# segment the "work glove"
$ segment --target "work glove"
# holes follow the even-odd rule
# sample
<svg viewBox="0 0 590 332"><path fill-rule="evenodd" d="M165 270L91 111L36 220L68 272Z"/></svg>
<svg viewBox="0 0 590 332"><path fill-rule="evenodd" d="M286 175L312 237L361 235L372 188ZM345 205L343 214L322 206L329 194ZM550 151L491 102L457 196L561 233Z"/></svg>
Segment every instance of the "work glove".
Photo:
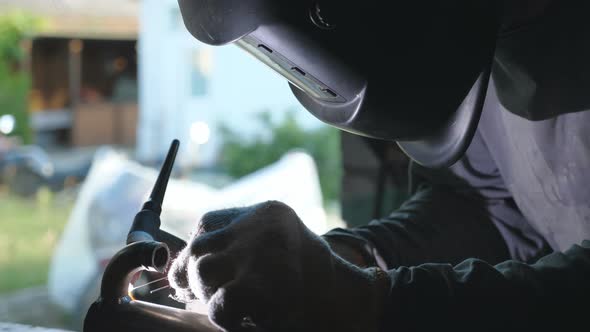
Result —
<svg viewBox="0 0 590 332"><path fill-rule="evenodd" d="M200 220L189 244L173 262L168 277L178 299L185 302L198 299L207 304L209 317L214 324L227 331L376 331L388 287L387 275L379 268L361 268L346 261L334 253L326 242L307 228L291 208L281 202L270 201L253 206L209 212Z"/></svg>

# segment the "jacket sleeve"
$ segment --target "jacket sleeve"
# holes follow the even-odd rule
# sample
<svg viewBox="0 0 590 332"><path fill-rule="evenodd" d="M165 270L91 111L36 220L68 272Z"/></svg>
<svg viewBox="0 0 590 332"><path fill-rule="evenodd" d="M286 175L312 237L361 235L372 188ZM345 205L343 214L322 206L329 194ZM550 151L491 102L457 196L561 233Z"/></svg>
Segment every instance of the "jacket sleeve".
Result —
<svg viewBox="0 0 590 332"><path fill-rule="evenodd" d="M471 203L465 198L444 187L423 185L409 200L387 218L372 221L368 225L349 229L335 229L323 236L330 242L340 241L362 252L366 262L377 263L383 268L394 268L400 266L412 266L428 262L433 263L449 263L456 264L468 258L475 257L494 263L502 262L510 257L503 239L492 223L479 209L477 203Z"/></svg>
<svg viewBox="0 0 590 332"><path fill-rule="evenodd" d="M507 261L494 266L477 259L469 259L453 267L448 264L426 264L414 267L402 267L388 272L391 279L391 286L382 326L382 331L430 331L434 330L448 331L573 331L587 328L587 324L590 294L590 241L585 241L580 245L575 245L565 253L556 252L542 258L530 265L515 261Z"/></svg>
<svg viewBox="0 0 590 332"><path fill-rule="evenodd" d="M550 252L550 248L540 235L531 228L517 207L489 153L481 136L477 132L464 158L448 170L435 171L414 167L413 173L421 179L421 184L415 194L397 210L386 218L372 221L367 225L350 229L336 229L324 235L328 242L344 243L363 253L366 261L373 262L377 261L381 267L392 268L400 266L412 266L424 263L447 263L456 264L468 258L478 258L493 264L510 259L530 262Z"/></svg>

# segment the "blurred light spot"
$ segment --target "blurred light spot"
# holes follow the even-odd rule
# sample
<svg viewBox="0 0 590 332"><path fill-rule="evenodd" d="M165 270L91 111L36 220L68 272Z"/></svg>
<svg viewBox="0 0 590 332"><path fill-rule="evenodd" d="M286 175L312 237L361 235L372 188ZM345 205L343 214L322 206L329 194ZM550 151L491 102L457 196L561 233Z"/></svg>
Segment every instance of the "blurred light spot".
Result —
<svg viewBox="0 0 590 332"><path fill-rule="evenodd" d="M46 164L41 167L41 172L44 176L48 177L52 175L54 170L51 164Z"/></svg>
<svg viewBox="0 0 590 332"><path fill-rule="evenodd" d="M195 143L200 145L208 142L210 135L210 131L209 127L205 122L199 121L194 123L193 123L190 128L190 134L191 140Z"/></svg>
<svg viewBox="0 0 590 332"><path fill-rule="evenodd" d="M6 135L10 134L14 130L15 124L15 120L14 116L10 114L8 114L0 116L0 131L1 133Z"/></svg>

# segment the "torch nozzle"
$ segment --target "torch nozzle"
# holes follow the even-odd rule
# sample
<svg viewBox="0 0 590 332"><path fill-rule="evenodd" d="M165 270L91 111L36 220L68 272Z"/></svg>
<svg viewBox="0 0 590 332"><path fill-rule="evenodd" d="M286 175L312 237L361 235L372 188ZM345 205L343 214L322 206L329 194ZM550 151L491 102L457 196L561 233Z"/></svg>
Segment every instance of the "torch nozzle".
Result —
<svg viewBox="0 0 590 332"><path fill-rule="evenodd" d="M169 178L171 174L172 170L179 146L179 140L175 139L172 142L157 179L155 183L150 196L147 202L143 205L143 210L150 210L160 215L163 202Z"/></svg>

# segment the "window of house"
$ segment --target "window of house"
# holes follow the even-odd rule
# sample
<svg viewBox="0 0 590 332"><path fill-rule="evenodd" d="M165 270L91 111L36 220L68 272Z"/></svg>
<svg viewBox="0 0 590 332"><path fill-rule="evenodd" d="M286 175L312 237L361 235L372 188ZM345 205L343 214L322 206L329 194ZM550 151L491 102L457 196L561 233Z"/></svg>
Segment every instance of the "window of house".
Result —
<svg viewBox="0 0 590 332"><path fill-rule="evenodd" d="M203 47L192 52L190 76L190 87L191 95L197 97L206 95L208 91L209 79L212 69L212 53L211 49L207 47Z"/></svg>

